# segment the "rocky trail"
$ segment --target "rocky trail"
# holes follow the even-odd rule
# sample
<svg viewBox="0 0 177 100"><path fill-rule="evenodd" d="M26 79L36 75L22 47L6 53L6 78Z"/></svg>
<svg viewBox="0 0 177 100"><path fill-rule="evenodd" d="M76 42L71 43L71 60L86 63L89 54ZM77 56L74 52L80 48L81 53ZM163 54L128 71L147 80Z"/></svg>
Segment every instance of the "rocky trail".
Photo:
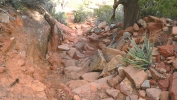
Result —
<svg viewBox="0 0 177 100"><path fill-rule="evenodd" d="M166 18L159 18L152 16L145 17L144 19L140 19L133 25L122 31L122 24L118 22L114 24L109 25L104 21L94 26L94 20L85 21L85 23L79 24L73 23L73 15L68 13L68 27L57 22L56 26L50 27L49 23L45 20L44 16L38 12L29 9L25 14L18 13L13 8L9 7L4 9L7 11L9 15L3 12L0 12L0 99L3 100L177 100L177 25L177 21ZM133 45L128 38L133 38L137 44L141 45L145 38L146 33L150 34L150 41L153 42L153 38L156 37L152 54L152 64L148 70L143 70L135 68L133 65L128 65L122 61L121 57L125 57L128 49L129 48L133 47ZM51 32L55 33L55 27L60 28L61 34L54 34L50 37Z"/></svg>

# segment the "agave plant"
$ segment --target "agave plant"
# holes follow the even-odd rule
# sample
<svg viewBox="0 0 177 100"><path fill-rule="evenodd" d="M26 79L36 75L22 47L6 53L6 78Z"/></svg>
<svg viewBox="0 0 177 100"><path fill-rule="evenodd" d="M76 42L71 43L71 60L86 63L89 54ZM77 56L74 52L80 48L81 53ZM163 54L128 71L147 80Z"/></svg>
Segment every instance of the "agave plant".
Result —
<svg viewBox="0 0 177 100"><path fill-rule="evenodd" d="M153 51L154 43L153 41L152 46L151 45L150 40L146 38L146 35L144 41L144 42L142 46L138 46L135 41L136 40L130 39L130 40L133 45L133 48L129 48L129 50L126 57L123 58L123 61L127 62L127 63L135 65L136 68L138 68L146 70L150 67L151 63L152 51Z"/></svg>

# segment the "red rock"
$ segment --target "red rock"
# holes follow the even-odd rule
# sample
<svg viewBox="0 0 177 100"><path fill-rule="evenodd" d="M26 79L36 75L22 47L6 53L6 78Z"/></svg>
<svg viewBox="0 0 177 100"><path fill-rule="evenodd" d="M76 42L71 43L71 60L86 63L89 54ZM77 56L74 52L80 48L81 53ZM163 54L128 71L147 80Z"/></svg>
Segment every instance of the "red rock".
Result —
<svg viewBox="0 0 177 100"><path fill-rule="evenodd" d="M76 100L81 100L79 96L78 95L74 95L73 99Z"/></svg>
<svg viewBox="0 0 177 100"><path fill-rule="evenodd" d="M159 46L158 49L161 55L165 57L173 56L173 54L174 50L173 52L174 48L172 45L162 45L164 46Z"/></svg>
<svg viewBox="0 0 177 100"><path fill-rule="evenodd" d="M165 64L162 60L160 63L159 62L157 68L165 68Z"/></svg>
<svg viewBox="0 0 177 100"><path fill-rule="evenodd" d="M169 65L165 65L165 68L166 72L170 72L171 70L171 66Z"/></svg>
<svg viewBox="0 0 177 100"><path fill-rule="evenodd" d="M170 76L169 81L170 79L170 88L169 89L171 100L177 100L177 72L175 72Z"/></svg>
<svg viewBox="0 0 177 100"><path fill-rule="evenodd" d="M108 82L109 86L113 87L119 83L119 82L116 78L112 78L108 80Z"/></svg>
<svg viewBox="0 0 177 100"><path fill-rule="evenodd" d="M100 72L88 72L90 73L86 73L82 75L82 78L87 81L90 82L97 80L99 78Z"/></svg>
<svg viewBox="0 0 177 100"><path fill-rule="evenodd" d="M159 100L160 99L160 95L162 91L160 89L156 88L150 88L146 89L147 98L148 97L152 100Z"/></svg>
<svg viewBox="0 0 177 100"><path fill-rule="evenodd" d="M139 26L135 23L134 23L133 28L136 32L137 31L139 30Z"/></svg>
<svg viewBox="0 0 177 100"><path fill-rule="evenodd" d="M157 55L156 57L156 61L159 63L161 60L160 55Z"/></svg>
<svg viewBox="0 0 177 100"><path fill-rule="evenodd" d="M107 83L107 79L108 81L111 77L112 79L112 76L108 76L106 77L105 77L90 83L77 88L73 90L72 89L72 93L73 93L81 97L82 96L83 97L84 95L85 98L89 98L94 96L98 96L95 94L93 94L99 91L97 90L104 89L109 89L110 88L108 84ZM95 100L99 100L97 99L92 99Z"/></svg>
<svg viewBox="0 0 177 100"><path fill-rule="evenodd" d="M160 80L158 81L158 85L161 89L161 90L165 91L168 90L169 84L169 80L167 79L163 79L165 80Z"/></svg>
<svg viewBox="0 0 177 100"><path fill-rule="evenodd" d="M61 59L59 55L56 53L54 53L54 54L50 56L47 60L50 61L48 62L52 64L52 66L54 66L59 67L61 63Z"/></svg>
<svg viewBox="0 0 177 100"><path fill-rule="evenodd" d="M145 90L140 90L138 91L141 98L142 96L143 98L147 95L146 94Z"/></svg>
<svg viewBox="0 0 177 100"><path fill-rule="evenodd" d="M177 26L173 26L172 30L172 34L175 35L177 35Z"/></svg>
<svg viewBox="0 0 177 100"><path fill-rule="evenodd" d="M131 26L130 26L124 30L127 32L132 32L130 33L134 32L134 28Z"/></svg>
<svg viewBox="0 0 177 100"><path fill-rule="evenodd" d="M6 68L4 67L0 67L0 73L2 73L6 71Z"/></svg>
<svg viewBox="0 0 177 100"><path fill-rule="evenodd" d="M72 79L80 79L78 78L86 72L82 69L84 68L73 66L68 66L70 67L67 67L64 69L64 73L69 77Z"/></svg>
<svg viewBox="0 0 177 100"><path fill-rule="evenodd" d="M165 79L166 77L162 74L158 72L158 71L151 67L149 68L151 69L149 69L151 73L153 79Z"/></svg>
<svg viewBox="0 0 177 100"><path fill-rule="evenodd" d="M77 88L86 84L88 84L88 82L84 80L70 80L72 81L68 81L66 84L67 86L73 90L73 89Z"/></svg>
<svg viewBox="0 0 177 100"><path fill-rule="evenodd" d="M70 50L67 44L62 44L64 45L59 45L58 48L58 50L62 51L66 51Z"/></svg>
<svg viewBox="0 0 177 100"><path fill-rule="evenodd" d="M92 42L98 41L99 39L99 35L96 35L94 32L90 37L89 35L89 40Z"/></svg>
<svg viewBox="0 0 177 100"><path fill-rule="evenodd" d="M176 70L177 68L177 57L173 62L173 66Z"/></svg>
<svg viewBox="0 0 177 100"><path fill-rule="evenodd" d="M120 92L119 90L113 89L107 89L106 92L108 95L114 98L116 98Z"/></svg>
<svg viewBox="0 0 177 100"><path fill-rule="evenodd" d="M15 37L10 38L9 40L5 41L3 48L2 46L2 51L5 52L7 52L11 47L15 41Z"/></svg>
<svg viewBox="0 0 177 100"><path fill-rule="evenodd" d="M73 58L74 55L77 49L75 48L70 48L69 52L68 50L67 53L71 58Z"/></svg>
<svg viewBox="0 0 177 100"><path fill-rule="evenodd" d="M169 91L162 91L160 95L160 100L170 100L169 95Z"/></svg>
<svg viewBox="0 0 177 100"><path fill-rule="evenodd" d="M121 92L125 95L127 96L133 93L133 89L134 90L132 82L131 82L126 78L117 86L119 87Z"/></svg>
<svg viewBox="0 0 177 100"><path fill-rule="evenodd" d="M126 67L125 66L124 71L128 79L130 80L135 84L136 88L140 88L141 84L148 78L147 74L143 71L145 70L138 69L131 65L130 65Z"/></svg>
<svg viewBox="0 0 177 100"><path fill-rule="evenodd" d="M126 100L138 100L138 96L136 95L130 95L126 97Z"/></svg>
<svg viewBox="0 0 177 100"><path fill-rule="evenodd" d="M120 50L107 47L103 47L102 50L104 56L107 62L111 61L111 59L118 55L124 56L127 54L125 52Z"/></svg>
<svg viewBox="0 0 177 100"><path fill-rule="evenodd" d="M78 60L85 57L85 55L80 53L79 51L76 51L73 57L74 59Z"/></svg>
<svg viewBox="0 0 177 100"><path fill-rule="evenodd" d="M161 22L156 23L158 22L154 23L156 22L154 22L150 22L152 23L148 23L148 28L147 26L148 31L152 32L152 34L154 34L158 32L160 32L163 27L163 23Z"/></svg>
<svg viewBox="0 0 177 100"><path fill-rule="evenodd" d="M152 80L151 78L150 83L150 85L156 85L156 80Z"/></svg>
<svg viewBox="0 0 177 100"><path fill-rule="evenodd" d="M98 26L98 28L105 28L107 23L105 22L107 21L105 21L101 22Z"/></svg>
<svg viewBox="0 0 177 100"><path fill-rule="evenodd" d="M145 30L142 28L140 28L138 32L139 34L143 34Z"/></svg>
<svg viewBox="0 0 177 100"><path fill-rule="evenodd" d="M87 51L87 50L92 51L95 49L91 47L87 44L84 45L84 50Z"/></svg>

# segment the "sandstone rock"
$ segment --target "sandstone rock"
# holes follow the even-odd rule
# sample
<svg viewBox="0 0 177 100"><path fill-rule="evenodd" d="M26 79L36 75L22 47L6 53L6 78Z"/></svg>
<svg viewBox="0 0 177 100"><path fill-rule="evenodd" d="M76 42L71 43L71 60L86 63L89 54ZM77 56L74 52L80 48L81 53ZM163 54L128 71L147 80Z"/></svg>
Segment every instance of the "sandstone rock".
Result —
<svg viewBox="0 0 177 100"><path fill-rule="evenodd" d="M71 58L74 56L74 55L77 49L75 48L70 48L69 52L68 50L67 53Z"/></svg>
<svg viewBox="0 0 177 100"><path fill-rule="evenodd" d="M59 45L58 48L58 50L62 51L66 51L70 50L67 44L62 44L64 45Z"/></svg>
<svg viewBox="0 0 177 100"><path fill-rule="evenodd" d="M162 74L161 74L153 68L151 66L150 69L149 69L152 75L153 80L154 79L158 79L156 80L161 79L165 79L166 77Z"/></svg>
<svg viewBox="0 0 177 100"><path fill-rule="evenodd" d="M145 29L146 29L147 25L147 23L142 19L140 19L136 22L139 24Z"/></svg>
<svg viewBox="0 0 177 100"><path fill-rule="evenodd" d="M138 96L136 95L130 95L126 97L126 100L138 100Z"/></svg>
<svg viewBox="0 0 177 100"><path fill-rule="evenodd" d="M105 28L107 23L105 22L107 21L105 21L101 22L98 26L98 28L103 28L104 29Z"/></svg>
<svg viewBox="0 0 177 100"><path fill-rule="evenodd" d="M107 62L111 61L111 59L115 57L117 55L125 56L126 54L126 53L117 49L109 48L110 47L105 47L101 49L103 50L102 51L105 58Z"/></svg>
<svg viewBox="0 0 177 100"><path fill-rule="evenodd" d="M177 72L174 72L170 77L169 81L170 79L170 88L169 89L171 100L177 100L177 83L176 85L177 81Z"/></svg>
<svg viewBox="0 0 177 100"><path fill-rule="evenodd" d="M77 61L74 59L62 59L62 63L63 63L65 67L74 66L75 66Z"/></svg>
<svg viewBox="0 0 177 100"><path fill-rule="evenodd" d="M78 60L85 57L85 55L80 53L79 51L76 51L73 57L74 59Z"/></svg>
<svg viewBox="0 0 177 100"><path fill-rule="evenodd" d="M150 81L150 85L156 85L156 80L151 79Z"/></svg>
<svg viewBox="0 0 177 100"><path fill-rule="evenodd" d="M132 26L130 26L124 30L126 31L124 32L130 32L130 33L134 32L134 30Z"/></svg>
<svg viewBox="0 0 177 100"><path fill-rule="evenodd" d="M124 40L125 39L130 38L131 34L130 32L124 32L123 35Z"/></svg>
<svg viewBox="0 0 177 100"><path fill-rule="evenodd" d="M162 91L160 95L160 100L170 100L169 97L169 91Z"/></svg>
<svg viewBox="0 0 177 100"><path fill-rule="evenodd" d="M99 35L96 35L94 32L92 35L88 37L91 42L94 42L99 40Z"/></svg>
<svg viewBox="0 0 177 100"><path fill-rule="evenodd" d="M107 80L111 78L112 78L112 76L108 76L103 78L90 83L77 88L73 90L72 89L72 93L76 94L81 97L82 96L84 96L84 98L89 98L93 96L98 96L96 95L91 95L101 89L106 89L110 88L108 84L107 85Z"/></svg>
<svg viewBox="0 0 177 100"><path fill-rule="evenodd" d="M177 26L173 26L172 30L172 34L175 35L177 35Z"/></svg>
<svg viewBox="0 0 177 100"><path fill-rule="evenodd" d="M74 95L73 99L76 100L81 100L79 96L78 95Z"/></svg>
<svg viewBox="0 0 177 100"><path fill-rule="evenodd" d="M133 84L126 78L119 84L120 88L119 86L121 92L125 95L127 96L133 93L134 87L133 89Z"/></svg>
<svg viewBox="0 0 177 100"><path fill-rule="evenodd" d="M126 68L122 66L118 68L118 73L120 77L124 79L126 75L125 76L124 68Z"/></svg>
<svg viewBox="0 0 177 100"><path fill-rule="evenodd" d="M176 70L177 68L177 57L173 62L173 66Z"/></svg>
<svg viewBox="0 0 177 100"><path fill-rule="evenodd" d="M3 12L1 12L0 15L0 22L5 23L9 23L9 16Z"/></svg>
<svg viewBox="0 0 177 100"><path fill-rule="evenodd" d="M102 50L101 52L99 49L98 49L95 54L92 58L89 66L89 71L97 70L101 70L105 67L107 63L104 57L103 56Z"/></svg>
<svg viewBox="0 0 177 100"><path fill-rule="evenodd" d="M90 82L97 80L99 78L100 72L88 72L90 73L86 73L82 75L82 78L87 81Z"/></svg>
<svg viewBox="0 0 177 100"><path fill-rule="evenodd" d="M159 54L158 48L155 48L154 46L152 53L153 57L154 56L160 55Z"/></svg>
<svg viewBox="0 0 177 100"><path fill-rule="evenodd" d="M106 32L110 30L110 27L108 26L106 26L105 29Z"/></svg>
<svg viewBox="0 0 177 100"><path fill-rule="evenodd" d="M67 67L64 69L64 73L69 77L72 79L79 79L79 77L85 73L82 69L84 68L73 66L68 66L70 67Z"/></svg>
<svg viewBox="0 0 177 100"><path fill-rule="evenodd" d="M0 73L2 73L6 71L6 68L1 66L0 67Z"/></svg>
<svg viewBox="0 0 177 100"><path fill-rule="evenodd" d="M88 84L88 82L84 80L70 80L72 81L68 81L66 84L69 88L73 89L77 88L86 84Z"/></svg>
<svg viewBox="0 0 177 100"><path fill-rule="evenodd" d="M116 78L112 78L108 80L108 82L109 86L113 87L119 83L119 82Z"/></svg>
<svg viewBox="0 0 177 100"><path fill-rule="evenodd" d="M167 28L169 27L165 27L161 30L166 31L170 30Z"/></svg>
<svg viewBox="0 0 177 100"><path fill-rule="evenodd" d="M173 39L173 41L177 41L177 36L175 36L171 39Z"/></svg>
<svg viewBox="0 0 177 100"><path fill-rule="evenodd" d="M146 73L145 74L144 70L138 69L131 65L130 65L125 68L124 69L126 75L128 79L134 83L135 83L136 88L138 88L139 89L141 85L148 77Z"/></svg>
<svg viewBox="0 0 177 100"><path fill-rule="evenodd" d="M135 31L138 31L139 30L139 26L135 23L134 23L133 27Z"/></svg>
<svg viewBox="0 0 177 100"><path fill-rule="evenodd" d="M95 49L91 47L87 44L84 45L84 50L87 51L87 50L92 51Z"/></svg>
<svg viewBox="0 0 177 100"><path fill-rule="evenodd" d="M117 99L118 100L126 100L126 96L122 93L119 93Z"/></svg>
<svg viewBox="0 0 177 100"><path fill-rule="evenodd" d="M174 50L173 52L174 48L172 45L162 45L164 46L159 46L158 49L161 55L165 57L173 56L173 54Z"/></svg>
<svg viewBox="0 0 177 100"><path fill-rule="evenodd" d="M103 100L115 100L112 98L107 98L105 99L100 99Z"/></svg>
<svg viewBox="0 0 177 100"><path fill-rule="evenodd" d="M114 59L113 57L109 63L107 63L107 64L104 68L100 76L102 76L103 74L103 76L107 74L107 72L108 72L121 66L125 64L124 63L121 59L122 56L118 55L114 57Z"/></svg>
<svg viewBox="0 0 177 100"><path fill-rule="evenodd" d="M140 97L145 98L146 94L145 90L140 90L138 91L140 96Z"/></svg>
<svg viewBox="0 0 177 100"><path fill-rule="evenodd" d="M119 90L113 89L107 89L106 92L108 95L114 98L116 98L120 92Z"/></svg>
<svg viewBox="0 0 177 100"><path fill-rule="evenodd" d="M81 51L83 50L84 45L86 41L87 40L82 40L82 42L80 41L74 44L74 47Z"/></svg>
<svg viewBox="0 0 177 100"><path fill-rule="evenodd" d="M150 80L145 80L141 86L142 89L145 89L150 88Z"/></svg>
<svg viewBox="0 0 177 100"><path fill-rule="evenodd" d="M160 99L160 95L162 91L160 89L156 88L148 88L147 90L146 88L146 93L148 97L152 100L159 100Z"/></svg>
<svg viewBox="0 0 177 100"><path fill-rule="evenodd" d="M158 86L159 86L161 90L166 91L168 90L169 84L169 80L167 79L163 79L165 80L159 80L158 82Z"/></svg>
<svg viewBox="0 0 177 100"><path fill-rule="evenodd" d="M2 46L2 51L5 52L6 52L12 47L15 42L15 37L10 38L9 40L5 41L3 48Z"/></svg>
<svg viewBox="0 0 177 100"><path fill-rule="evenodd" d="M61 63L61 59L59 55L56 53L54 53L54 54L50 56L47 60L50 61L48 62L52 64L52 66L54 66L59 67Z"/></svg>
<svg viewBox="0 0 177 100"><path fill-rule="evenodd" d="M102 29L100 28L94 28L94 30L93 30L95 34L98 34L102 32Z"/></svg>
<svg viewBox="0 0 177 100"><path fill-rule="evenodd" d="M165 68L165 64L162 60L160 63L159 62L157 68Z"/></svg>
<svg viewBox="0 0 177 100"><path fill-rule="evenodd" d="M115 44L116 49L119 49L120 50L123 46L125 43L125 41L122 36Z"/></svg>
<svg viewBox="0 0 177 100"><path fill-rule="evenodd" d="M121 78L118 74L117 76L112 78L108 80L108 84L112 87L113 87L120 83L121 81L122 83L123 78Z"/></svg>

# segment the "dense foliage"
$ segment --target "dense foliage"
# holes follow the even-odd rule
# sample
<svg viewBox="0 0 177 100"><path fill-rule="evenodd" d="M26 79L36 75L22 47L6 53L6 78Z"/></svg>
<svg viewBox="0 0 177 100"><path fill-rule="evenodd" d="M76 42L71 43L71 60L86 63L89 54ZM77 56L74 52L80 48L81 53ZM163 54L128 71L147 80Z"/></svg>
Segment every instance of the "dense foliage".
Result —
<svg viewBox="0 0 177 100"><path fill-rule="evenodd" d="M175 19L177 19L177 0L139 0L139 4L141 9L141 15L139 16L143 17L146 16L151 15L159 17L165 17Z"/></svg>

